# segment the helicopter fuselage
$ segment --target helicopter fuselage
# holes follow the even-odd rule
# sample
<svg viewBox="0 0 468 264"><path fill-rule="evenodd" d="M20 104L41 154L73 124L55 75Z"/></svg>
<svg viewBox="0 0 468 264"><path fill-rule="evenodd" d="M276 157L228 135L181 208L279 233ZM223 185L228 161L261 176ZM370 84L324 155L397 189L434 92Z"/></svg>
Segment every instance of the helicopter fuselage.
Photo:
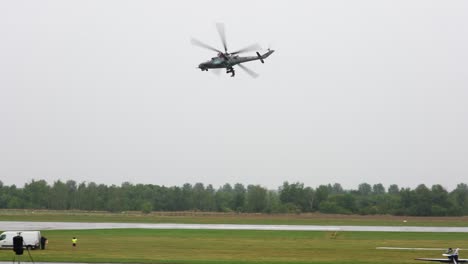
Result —
<svg viewBox="0 0 468 264"><path fill-rule="evenodd" d="M208 61L201 63L198 67L202 70L212 69L219 68L230 68L237 64L249 61L258 60L259 60L259 58L255 56L243 57L236 56L228 57L229 56L224 57L218 56L219 57L215 57Z"/></svg>
<svg viewBox="0 0 468 264"><path fill-rule="evenodd" d="M210 60L199 64L198 68L199 68L203 71L208 71L208 69L225 68L230 69L234 66L238 64L250 61L259 60L263 63L263 59L265 59L275 51L273 50L269 50L268 52L262 55L258 54L258 56L251 56L241 57L236 55L224 54L220 53L217 57L214 57Z"/></svg>

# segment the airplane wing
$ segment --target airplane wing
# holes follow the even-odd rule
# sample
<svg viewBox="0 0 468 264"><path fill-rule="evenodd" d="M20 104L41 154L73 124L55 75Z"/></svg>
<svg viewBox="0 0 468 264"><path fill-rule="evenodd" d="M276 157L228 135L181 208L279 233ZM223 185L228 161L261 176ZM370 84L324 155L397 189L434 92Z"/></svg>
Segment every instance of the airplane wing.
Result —
<svg viewBox="0 0 468 264"><path fill-rule="evenodd" d="M442 259L430 258L418 258L415 260L427 261L431 261L445 263L449 263L453 262L451 260L446 258Z"/></svg>

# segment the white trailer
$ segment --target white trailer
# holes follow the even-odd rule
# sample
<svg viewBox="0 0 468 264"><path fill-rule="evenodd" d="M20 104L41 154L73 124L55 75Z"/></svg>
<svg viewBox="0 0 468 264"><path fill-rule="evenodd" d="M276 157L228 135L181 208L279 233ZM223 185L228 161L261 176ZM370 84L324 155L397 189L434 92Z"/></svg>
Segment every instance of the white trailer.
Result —
<svg viewBox="0 0 468 264"><path fill-rule="evenodd" d="M40 231L6 231L0 234L0 248L13 248L13 237L19 235L23 237L23 247L25 248L32 249L36 249L40 248L41 235Z"/></svg>

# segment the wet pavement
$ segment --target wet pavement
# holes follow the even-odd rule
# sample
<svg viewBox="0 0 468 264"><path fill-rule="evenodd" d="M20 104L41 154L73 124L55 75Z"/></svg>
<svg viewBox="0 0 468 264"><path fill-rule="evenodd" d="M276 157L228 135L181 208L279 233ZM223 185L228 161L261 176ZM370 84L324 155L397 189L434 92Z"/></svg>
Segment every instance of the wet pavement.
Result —
<svg viewBox="0 0 468 264"><path fill-rule="evenodd" d="M441 232L464 233L468 233L468 227L429 227L407 226L336 226L314 225L250 225L228 224L176 224L166 223L162 224L138 223L93 223L71 222L32 222L10 221L0 221L0 230L73 230L96 229L126 229L130 228L147 229L189 229L212 230L266 230L289 231L364 231L401 232Z"/></svg>

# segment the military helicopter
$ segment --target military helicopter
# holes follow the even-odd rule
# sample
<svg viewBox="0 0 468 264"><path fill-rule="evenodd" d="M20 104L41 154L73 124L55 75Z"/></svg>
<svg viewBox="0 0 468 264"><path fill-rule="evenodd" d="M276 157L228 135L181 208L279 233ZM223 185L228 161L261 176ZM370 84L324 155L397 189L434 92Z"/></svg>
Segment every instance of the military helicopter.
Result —
<svg viewBox="0 0 468 264"><path fill-rule="evenodd" d="M233 66L237 65L247 73L254 78L258 77L258 74L241 64L250 61L259 60L263 63L266 58L271 55L275 51L269 49L265 54L261 55L258 51L256 52L257 56L253 56L241 57L237 55L243 53L244 53L261 49L258 44L253 44L242 49L238 50L234 52L228 52L227 44L225 34L225 28L223 23L217 23L216 27L222 42L224 48L224 52L221 51L194 38L191 39L191 43L194 45L214 51L218 53L216 58L215 56L210 60L202 63L197 67L204 71L208 71L208 69L217 69L226 68L226 72L227 74L231 73L231 77L235 77L235 71Z"/></svg>

